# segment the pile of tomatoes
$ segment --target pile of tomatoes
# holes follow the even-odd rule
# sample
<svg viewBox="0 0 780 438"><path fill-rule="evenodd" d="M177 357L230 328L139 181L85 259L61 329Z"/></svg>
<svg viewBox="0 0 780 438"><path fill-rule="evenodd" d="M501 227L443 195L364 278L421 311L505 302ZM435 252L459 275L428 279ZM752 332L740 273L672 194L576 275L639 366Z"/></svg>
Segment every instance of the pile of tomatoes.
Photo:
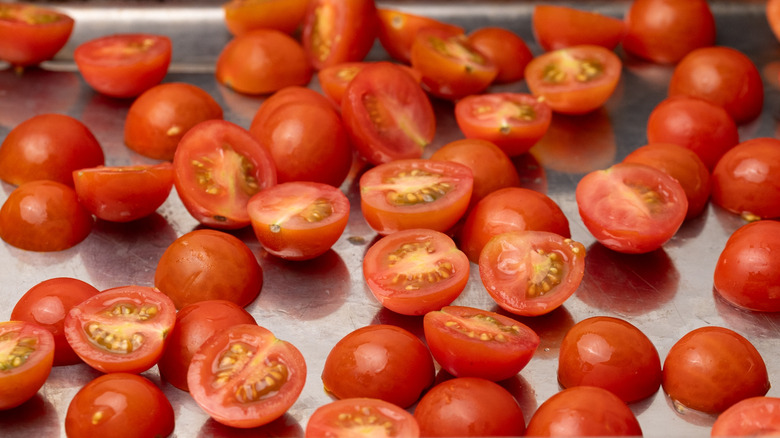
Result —
<svg viewBox="0 0 780 438"><path fill-rule="evenodd" d="M167 81L174 45L162 34L115 34L84 42L72 54L78 73L95 94L118 101L124 112L123 142L141 164L115 166L87 124L66 114L40 113L10 127L0 146L0 176L9 192L0 210L0 239L21 252L58 254L77 248L98 228L146 226L171 202L178 202L197 226L157 245L154 273L141 285L119 285L102 290L74 277L50 277L26 291L0 326L0 410L13 413L34 401L56 367L86 367L96 372L68 401L63 424L66 435L166 436L173 433L178 415L168 394L178 390L219 425L243 429L274 426L303 398L315 363L329 401L308 408L305 436L333 436L348 431L399 436L642 435L636 407L663 391L675 411L693 410L707 417L713 436L780 430L780 399L768 395L773 364L739 331L719 325L689 326L661 356L656 342L622 315L592 315L567 325L552 347L543 329L574 296L585 302L602 261L621 259L638 272L665 256L664 247L714 207L742 222L721 247L714 271L696 273L713 278L713 299L738 312L762 315L780 314L780 194L780 139L745 136L746 128L764 112L765 81L752 59L738 49L717 45L716 20L706 0L632 0L621 19L564 5L534 4L530 22L538 54L516 33L493 25L474 29L361 0L232 0L222 7L231 38L217 58L213 78L223 93L255 98L260 102L246 126L226 119L219 99L192 83ZM372 323L351 327L318 327L339 337L323 358L279 336L310 326L271 329L252 309L273 272L295 271L309 283L318 281L318 265L332 278L334 251L342 245L365 246L353 273L381 313ZM25 4L0 5L0 56L22 81L45 67L67 42L75 22L64 13ZM614 150L599 151L606 105L630 95L622 86L629 64L669 68L668 95L644 118L646 141L618 160ZM529 409L510 387L540 353L556 351L558 392ZM570 208L546 193L545 168L575 179ZM780 26L780 0L770 0L765 8L770 29ZM383 60L366 61L377 44L383 49ZM457 137L442 142L442 120L452 121L445 134ZM374 241L344 232L364 228ZM464 300L477 290L490 300ZM148 378L152 369L159 371L160 384Z"/></svg>

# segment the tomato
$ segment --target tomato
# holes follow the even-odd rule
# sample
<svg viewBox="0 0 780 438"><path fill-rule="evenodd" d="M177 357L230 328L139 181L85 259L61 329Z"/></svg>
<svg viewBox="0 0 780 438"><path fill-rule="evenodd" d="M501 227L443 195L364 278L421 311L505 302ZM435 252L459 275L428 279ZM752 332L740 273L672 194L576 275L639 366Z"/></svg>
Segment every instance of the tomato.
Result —
<svg viewBox="0 0 780 438"><path fill-rule="evenodd" d="M7 135L0 146L0 179L11 184L17 185L30 181L46 179L73 186L72 171L104 164L104 153L98 141L88 127L75 118L60 114L41 114L29 118L12 129Z"/></svg>
<svg viewBox="0 0 780 438"><path fill-rule="evenodd" d="M590 112L602 106L612 95L621 77L622 62L614 52L601 46L591 45L578 45L541 54L528 63L525 73L526 82L531 93L535 96L543 98L553 111L566 114L582 114Z"/></svg>
<svg viewBox="0 0 780 438"><path fill-rule="evenodd" d="M659 248L674 236L684 220L688 210L688 201L684 190L678 181L663 171L643 164L629 163L618 163L607 169L592 172L584 176L577 185L575 196L580 216L585 226L600 243L613 250L625 253L646 253Z"/></svg>
<svg viewBox="0 0 780 438"><path fill-rule="evenodd" d="M308 0L231 0L222 5L226 27L234 35L240 35L259 28L268 28L291 34L302 24L308 5Z"/></svg>
<svg viewBox="0 0 780 438"><path fill-rule="evenodd" d="M766 366L758 350L744 337L730 329L716 326L706 326L688 332L671 347L664 361L662 386L666 392L676 405L708 413L720 413L741 400L766 394L770 386Z"/></svg>
<svg viewBox="0 0 780 438"><path fill-rule="evenodd" d="M571 237L568 220L557 203L546 195L533 190L524 188L513 187L498 190L486 196L470 211L459 234L459 245L472 262L478 263L480 253L487 242L496 235L511 231L535 230L553 232L565 237Z"/></svg>
<svg viewBox="0 0 780 438"><path fill-rule="evenodd" d="M455 225L467 209L473 188L473 175L470 169L464 165L455 162L420 159L394 161L371 168L362 175L359 181L362 213L367 223L380 234L386 235L396 231L415 228L426 228L443 232Z"/></svg>
<svg viewBox="0 0 780 438"><path fill-rule="evenodd" d="M366 56L374 44L378 27L378 20L375 2L371 0L347 0L343 1L325 0L310 0L304 19L302 35L303 46L310 61L316 70L344 62L362 61Z"/></svg>
<svg viewBox="0 0 780 438"><path fill-rule="evenodd" d="M322 90L323 94L340 107L348 85L355 76L367 66L372 63L366 62L346 62L324 68L318 72L318 80ZM396 64L414 77L419 84L422 78L419 72L408 66L401 64Z"/></svg>
<svg viewBox="0 0 780 438"><path fill-rule="evenodd" d="M244 307L253 301L259 294L263 283L263 271L253 253L243 241L232 235L216 230L198 229L181 236L168 246L158 261L154 279L155 287L172 299L177 309L201 301L217 299L225 299Z"/></svg>
<svg viewBox="0 0 780 438"><path fill-rule="evenodd" d="M103 291L85 300L70 309L65 318L64 330L67 341L79 357L90 366L104 373L117 372L140 373L154 366L162 355L165 338L174 326L176 310L171 300L157 289L143 286L122 286Z"/></svg>
<svg viewBox="0 0 780 438"><path fill-rule="evenodd" d="M569 329L560 345L558 365L558 380L565 389L576 386L596 386L610 391L627 403L635 402L649 397L657 392L661 384L661 364L658 352L650 339L639 329L627 321L613 317L601 316L588 318L579 322Z"/></svg>
<svg viewBox="0 0 780 438"><path fill-rule="evenodd" d="M235 229L245 227L251 223L246 207L249 198L262 189L275 185L277 181L275 165L269 152L261 146L247 130L233 123L222 120L211 120L197 124L187 132L178 145L173 162L175 172L174 183L176 190L184 205L193 217L200 222L211 227L226 229Z"/></svg>
<svg viewBox="0 0 780 438"><path fill-rule="evenodd" d="M19 67L34 65L52 58L63 48L72 33L74 22L73 18L57 10L28 4L6 4L0 5L0 59Z"/></svg>
<svg viewBox="0 0 780 438"><path fill-rule="evenodd" d="M308 84L313 74L311 65L300 43L289 35L277 30L264 28L250 31L235 37L223 48L217 60L215 76L218 82L237 92L245 94L269 94L287 86Z"/></svg>
<svg viewBox="0 0 780 438"><path fill-rule="evenodd" d="M707 205L711 190L711 176L707 167L698 155L692 150L674 143L650 143L634 150L625 157L623 162L629 162L649 165L665 172L677 180L685 192L688 203L688 209L686 213L686 220L700 215Z"/></svg>
<svg viewBox="0 0 780 438"><path fill-rule="evenodd" d="M87 84L100 93L117 98L128 98L135 97L161 82L167 74L172 55L172 42L167 36L150 34L116 34L96 38L80 44L75 50L73 56L79 70Z"/></svg>
<svg viewBox="0 0 780 438"><path fill-rule="evenodd" d="M278 110L291 103L300 104L314 105L329 109L338 108L316 91L312 89L300 86L289 86L283 88L266 98L259 107L255 109L254 116L252 117L251 126L259 127L265 125L268 119L272 117Z"/></svg>
<svg viewBox="0 0 780 438"><path fill-rule="evenodd" d="M172 405L160 388L146 378L135 374L125 373L112 373L99 376L82 387L70 401L65 418L65 429L67 436L71 438L101 436L112 436L120 438L146 436L166 437L172 434L174 429L174 411Z"/></svg>
<svg viewBox="0 0 780 438"><path fill-rule="evenodd" d="M418 400L423 391L433 384L435 370L433 360L428 349L422 341L407 330L391 325L379 324L362 327L351 332L345 336L333 346L326 359L322 374L322 380L327 391L340 399L359 397L377 398L397 405L403 408L408 408Z"/></svg>
<svg viewBox="0 0 780 438"><path fill-rule="evenodd" d="M11 313L11 320L31 322L47 329L52 334L54 343L54 351L53 366L77 364L82 361L67 342L64 332L64 319L71 308L99 292L95 287L83 281L74 278L62 277L56 277L40 282L28 290L16 303Z"/></svg>
<svg viewBox="0 0 780 438"><path fill-rule="evenodd" d="M182 307L177 313L174 328L167 336L165 349L158 363L160 375L172 385L184 391L188 391L187 378L187 371L193 356L198 350L213 334L238 324L256 324L254 317L241 307L231 301L215 299L196 302Z"/></svg>
<svg viewBox="0 0 780 438"><path fill-rule="evenodd" d="M780 40L780 1L776 0L767 0L765 7L766 17L772 31L772 32L779 42Z"/></svg>
<svg viewBox="0 0 780 438"><path fill-rule="evenodd" d="M674 143L685 147L695 152L710 171L724 153L739 143L739 133L736 124L729 114L721 107L711 102L702 99L680 95L662 100L651 112L647 122L647 138L650 143Z"/></svg>
<svg viewBox="0 0 780 438"><path fill-rule="evenodd" d="M739 50L722 46L699 48L689 53L676 65L669 83L668 92L669 96L686 95L701 98L722 106L732 117L738 125L755 119L762 112L764 100L764 87L760 73L751 59Z"/></svg>
<svg viewBox="0 0 780 438"><path fill-rule="evenodd" d="M493 381L505 380L516 375L528 364L540 343L540 338L531 328L511 318L497 313L470 307L458 306L447 306L438 311L432 311L425 314L423 324L426 341L434 358L447 372L457 377L477 377Z"/></svg>
<svg viewBox="0 0 780 438"><path fill-rule="evenodd" d="M0 322L0 386L3 390L0 394L0 410L10 409L20 405L34 396L43 385L51 372L55 346L53 336L47 329L36 324L22 321Z"/></svg>
<svg viewBox="0 0 780 438"><path fill-rule="evenodd" d="M751 219L758 218L780 218L780 157L780 140L773 138L761 137L748 140L739 144L724 154L715 167L712 174L712 199L714 203L730 211Z"/></svg>
<svg viewBox="0 0 780 438"><path fill-rule="evenodd" d="M262 190L253 196L248 203L248 209L255 235L266 251L276 256L290 260L307 260L320 256L330 249L342 235L349 219L350 205L348 198L337 188L327 184L301 181L284 183Z"/></svg>
<svg viewBox="0 0 780 438"><path fill-rule="evenodd" d="M379 164L399 159L410 158L420 158L425 147L432 142L436 131L436 121L431 102L420 86L419 82L400 66L386 62L378 62L367 66L352 79L346 88L341 107L344 124L352 142L360 156L372 164Z"/></svg>
<svg viewBox="0 0 780 438"><path fill-rule="evenodd" d="M192 358L187 377L190 393L200 407L219 423L238 428L251 428L266 424L280 417L294 404L304 387L307 369L304 358L295 346L277 338L267 329L254 324L238 324L216 333L205 341Z"/></svg>
<svg viewBox="0 0 780 438"><path fill-rule="evenodd" d="M762 220L742 226L730 236L720 254L714 270L714 288L720 296L738 307L756 311L769 312L780 312L780 261L775 254L780 249L780 222L766 220Z"/></svg>
<svg viewBox="0 0 780 438"><path fill-rule="evenodd" d="M392 58L407 64L411 63L411 49L416 35L419 30L425 28L436 28L454 35L464 34L464 29L460 26L438 20L430 17L419 15L404 11L379 7L377 13L379 24L377 36L382 46Z"/></svg>
<svg viewBox="0 0 780 438"><path fill-rule="evenodd" d="M712 426L711 437L746 436L770 436L780 434L780 398L760 396L745 399L736 403L719 415Z"/></svg>
<svg viewBox="0 0 780 438"><path fill-rule="evenodd" d="M428 437L452 437L523 436L525 431L525 422L522 410L510 392L492 381L471 377L459 377L438 384L425 394L415 408L414 415L419 424L421 435Z"/></svg>
<svg viewBox="0 0 780 438"><path fill-rule="evenodd" d="M707 0L689 0L685 1L667 0L633 0L625 16L627 31L622 41L622 46L626 52L657 63L673 64L678 62L687 54L696 49L714 45L716 37L716 24Z"/></svg>
<svg viewBox="0 0 780 438"><path fill-rule="evenodd" d="M24 250L45 252L65 250L83 241L89 234L93 225L93 218L79 202L76 193L72 188L58 182L46 180L25 182L12 191L0 209L0 238L11 245Z"/></svg>
<svg viewBox="0 0 780 438"><path fill-rule="evenodd" d="M494 80L498 74L498 66L487 56L471 45L466 36L462 35L453 35L450 31L433 28L423 28L418 31L411 49L411 66L422 74L422 84L429 93L440 98L454 100L484 91Z"/></svg>
<svg viewBox="0 0 780 438"><path fill-rule="evenodd" d="M544 100L525 93L490 93L465 97L457 102L455 106L455 113L456 121L461 130L467 138L475 138L487 140L497 144L508 156L516 156L527 152L545 135L552 119L552 113L551 109Z"/></svg>
<svg viewBox="0 0 780 438"><path fill-rule="evenodd" d="M605 389L589 386L579 386L562 390L549 398L541 404L528 422L526 436L642 436L641 426L630 408L618 397Z"/></svg>
<svg viewBox="0 0 780 438"><path fill-rule="evenodd" d="M305 437L309 438L351 436L380 436L388 438L416 438L421 435L417 421L413 415L394 404L379 399L367 398L348 398L327 403L318 407L309 418L306 426Z"/></svg>
<svg viewBox="0 0 780 438"><path fill-rule="evenodd" d="M574 292L582 280L585 268L585 247L580 243L551 232L541 231L514 231L495 236L484 246L479 259L480 278L487 291L500 307L514 314L525 316L536 316L548 313L562 305Z"/></svg>
<svg viewBox="0 0 780 438"><path fill-rule="evenodd" d="M498 27L481 27L468 34L467 39L469 44L488 58L498 67L498 73L493 82L500 84L515 82L524 78L526 64L533 58L533 54L523 39L512 31Z"/></svg>
<svg viewBox="0 0 780 438"><path fill-rule="evenodd" d="M561 5L539 4L534 7L532 18L532 29L536 40L545 51L557 50L579 45L598 45L610 50L615 49L626 33L626 24L623 20L598 13Z"/></svg>
<svg viewBox="0 0 780 438"><path fill-rule="evenodd" d="M124 142L131 150L150 158L169 161L173 159L176 148L183 135L196 124L206 120L223 118L223 110L216 100L200 87L185 83L166 83L155 86L144 92L133 101L126 115L124 127Z"/></svg>

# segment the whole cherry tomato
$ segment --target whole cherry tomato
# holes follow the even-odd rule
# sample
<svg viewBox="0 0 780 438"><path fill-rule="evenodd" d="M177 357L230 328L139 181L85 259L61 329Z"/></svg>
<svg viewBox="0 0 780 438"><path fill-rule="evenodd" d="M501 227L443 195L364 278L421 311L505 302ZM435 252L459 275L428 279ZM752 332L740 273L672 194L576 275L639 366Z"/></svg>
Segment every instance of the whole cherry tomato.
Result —
<svg viewBox="0 0 780 438"><path fill-rule="evenodd" d="M526 65L532 60L533 54L523 39L515 32L499 27L488 26L476 29L467 35L467 40L469 44L493 62L499 70L493 82L500 84L515 82L524 78Z"/></svg>

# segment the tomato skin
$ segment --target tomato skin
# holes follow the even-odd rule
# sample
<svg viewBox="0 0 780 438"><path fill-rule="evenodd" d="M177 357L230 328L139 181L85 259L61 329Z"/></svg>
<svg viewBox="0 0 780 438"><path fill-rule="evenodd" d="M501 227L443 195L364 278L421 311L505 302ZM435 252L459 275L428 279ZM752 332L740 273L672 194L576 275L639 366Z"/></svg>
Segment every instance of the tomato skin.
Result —
<svg viewBox="0 0 780 438"><path fill-rule="evenodd" d="M601 46L613 51L623 38L626 32L626 23L622 20L595 12L587 11L565 6L546 4L539 4L534 7L532 18L532 29L537 42L546 51L558 50L563 48L586 44Z"/></svg>
<svg viewBox="0 0 780 438"><path fill-rule="evenodd" d="M515 33L506 29L498 27L484 27L475 30L468 34L467 39L468 43L492 61L499 70L493 82L501 84L515 82L524 78L525 68L528 63L533 58L533 54L523 39Z"/></svg>
<svg viewBox="0 0 780 438"><path fill-rule="evenodd" d="M369 52L375 41L378 28L377 10L374 0L348 0L344 1L324 0L311 0L304 18L302 36L303 46L309 59L315 70L319 70L339 63L346 62L362 61Z"/></svg>
<svg viewBox="0 0 780 438"><path fill-rule="evenodd" d="M112 373L99 376L80 389L70 402L65 419L65 430L68 437L114 436L124 438L147 436L166 437L173 433L175 420L173 407L160 388L146 378L139 375L127 373Z"/></svg>
<svg viewBox="0 0 780 438"><path fill-rule="evenodd" d="M388 438L398 437L415 438L420 436L419 426L414 416L396 405L382 400L370 398L347 398L330 402L319 407L312 413L307 423L305 434L306 438L333 438L352 435L370 436L373 432Z"/></svg>
<svg viewBox="0 0 780 438"><path fill-rule="evenodd" d="M35 65L54 57L67 42L72 32L75 21L69 16L56 10L27 4L5 4L0 7L0 59L21 67Z"/></svg>
<svg viewBox="0 0 780 438"><path fill-rule="evenodd" d="M367 66L373 64L370 62L345 62L324 68L317 73L318 78L323 94L336 104L340 108L346 88L355 76ZM409 66L402 64L396 64L412 76L419 84L422 78L420 73Z"/></svg>
<svg viewBox="0 0 780 438"><path fill-rule="evenodd" d="M765 9L767 20L774 35L777 40L780 41L780 1L776 0L768 0L766 3Z"/></svg>
<svg viewBox="0 0 780 438"><path fill-rule="evenodd" d="M464 28L432 18L403 11L379 7L377 11L379 22L378 32L377 36L381 44L391 57L405 64L411 64L411 49L416 35L419 30L425 28L436 28L454 35L464 34Z"/></svg>
<svg viewBox="0 0 780 438"><path fill-rule="evenodd" d="M53 336L47 329L36 324L22 321L0 322L0 350L6 352L0 365L0 386L3 390L0 394L0 410L10 409L20 405L34 396L43 385L51 372L55 346ZM18 365L11 361L16 359L21 359Z"/></svg>
<svg viewBox="0 0 780 438"><path fill-rule="evenodd" d="M234 35L240 35L259 28L271 28L289 34L293 33L302 24L308 5L308 0L232 0L222 5L227 29Z"/></svg>
<svg viewBox="0 0 780 438"><path fill-rule="evenodd" d="M780 398L774 397L759 396L745 399L736 403L720 414L712 426L711 437L748 436L770 436L780 432Z"/></svg>

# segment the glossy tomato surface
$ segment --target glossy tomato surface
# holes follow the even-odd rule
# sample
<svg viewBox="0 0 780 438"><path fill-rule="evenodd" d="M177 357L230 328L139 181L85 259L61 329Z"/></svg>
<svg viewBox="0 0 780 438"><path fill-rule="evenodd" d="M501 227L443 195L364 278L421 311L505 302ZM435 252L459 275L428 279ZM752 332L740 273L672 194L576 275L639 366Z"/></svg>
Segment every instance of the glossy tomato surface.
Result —
<svg viewBox="0 0 780 438"><path fill-rule="evenodd" d="M240 35L259 28L269 28L278 30L285 33L291 34L301 26L308 6L308 0L231 0L222 5L226 27L234 35Z"/></svg>
<svg viewBox="0 0 780 438"><path fill-rule="evenodd" d="M70 38L75 22L73 18L66 14L57 10L41 6L19 3L21 4L4 4L0 6L0 59L19 67L34 65L52 58L60 51Z"/></svg>
<svg viewBox="0 0 780 438"><path fill-rule="evenodd" d="M318 78L323 94L333 101L340 108L347 87L354 77L367 66L372 62L345 62L324 68L317 73ZM422 78L420 73L409 66L404 64L396 64L412 76L419 83Z"/></svg>
<svg viewBox="0 0 780 438"><path fill-rule="evenodd" d="M395 404L378 399L370 398L349 398L340 400L336 400L318 407L312 414L307 423L305 434L306 438L349 436L370 436L375 435L391 438L416 438L420 436L419 426L414 416Z"/></svg>
<svg viewBox="0 0 780 438"><path fill-rule="evenodd" d="M525 42L517 33L501 27L488 26L479 28L468 34L467 41L471 46L492 61L499 70L493 82L499 84L516 82L524 78L526 64L532 60L533 54Z"/></svg>
<svg viewBox="0 0 780 438"><path fill-rule="evenodd" d="M411 64L411 49L416 35L419 30L425 28L435 28L455 35L464 34L464 29L460 26L430 17L396 9L378 7L377 12L379 28L377 36L382 46L392 58L406 64Z"/></svg>
<svg viewBox="0 0 780 438"><path fill-rule="evenodd" d="M34 396L44 384L51 372L55 346L52 334L45 328L33 323L21 321L0 322L0 385L4 389L0 394L0 410L10 409L20 405Z"/></svg>
<svg viewBox="0 0 780 438"><path fill-rule="evenodd" d="M759 396L745 399L735 404L720 414L712 426L711 437L748 436L770 436L780 433L780 398Z"/></svg>
<svg viewBox="0 0 780 438"><path fill-rule="evenodd" d="M540 46L547 51L551 51L584 44L601 46L611 50L615 49L622 40L626 32L626 24L624 20L599 13L569 6L549 4L539 4L534 7L532 18L533 33Z"/></svg>
<svg viewBox="0 0 780 438"><path fill-rule="evenodd" d="M344 1L324 0L310 0L304 19L302 34L303 46L312 65L317 70L343 62L362 61L367 55L374 43L378 29L378 22L376 5L373 0L348 0Z"/></svg>

